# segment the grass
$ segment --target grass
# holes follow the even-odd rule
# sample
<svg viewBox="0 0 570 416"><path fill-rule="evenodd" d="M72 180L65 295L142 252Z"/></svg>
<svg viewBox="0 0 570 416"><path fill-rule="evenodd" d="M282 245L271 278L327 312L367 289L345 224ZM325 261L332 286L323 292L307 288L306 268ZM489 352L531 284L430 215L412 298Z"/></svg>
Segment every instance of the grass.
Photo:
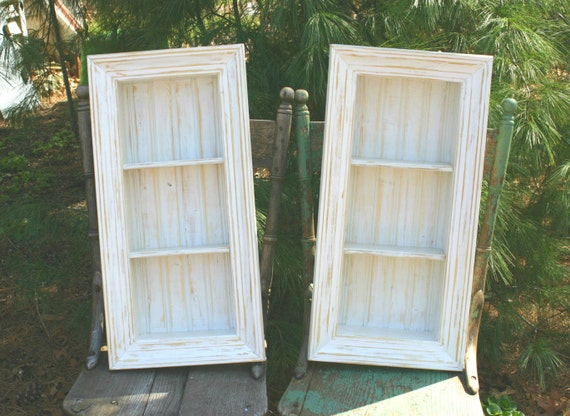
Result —
<svg viewBox="0 0 570 416"><path fill-rule="evenodd" d="M90 323L90 257L87 233L87 214L79 144L71 132L65 103L56 103L43 109L20 125L14 127L0 120L0 253L0 356L8 359L0 359L0 415L27 415L31 414L54 415L62 414L61 403L81 369L87 346Z"/></svg>

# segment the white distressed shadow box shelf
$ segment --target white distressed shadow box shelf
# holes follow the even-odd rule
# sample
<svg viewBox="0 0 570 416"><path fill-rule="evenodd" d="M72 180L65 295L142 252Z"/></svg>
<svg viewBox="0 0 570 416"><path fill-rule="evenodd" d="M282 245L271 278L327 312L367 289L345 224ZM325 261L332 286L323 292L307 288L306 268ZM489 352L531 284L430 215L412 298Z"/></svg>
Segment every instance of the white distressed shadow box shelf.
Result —
<svg viewBox="0 0 570 416"><path fill-rule="evenodd" d="M161 367L265 361L253 186L249 121L243 44L200 48L89 56L88 60L94 155L109 363L111 369Z"/></svg>
<svg viewBox="0 0 570 416"><path fill-rule="evenodd" d="M333 45L331 49L324 142L309 351L309 360L443 370L463 370L465 352L485 143L492 57Z"/></svg>

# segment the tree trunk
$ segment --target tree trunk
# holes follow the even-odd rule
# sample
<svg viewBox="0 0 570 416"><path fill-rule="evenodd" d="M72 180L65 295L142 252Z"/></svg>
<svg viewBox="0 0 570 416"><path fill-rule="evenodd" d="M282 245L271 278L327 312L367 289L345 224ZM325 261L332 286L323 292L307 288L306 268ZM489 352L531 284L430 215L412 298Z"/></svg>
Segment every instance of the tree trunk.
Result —
<svg viewBox="0 0 570 416"><path fill-rule="evenodd" d="M49 13L55 38L55 45L59 58L61 67L62 75L64 82L70 115L72 131L75 137L79 140L79 132L76 114L73 103L73 99L67 70L63 48L63 44L60 31L55 8L55 0L49 0Z"/></svg>

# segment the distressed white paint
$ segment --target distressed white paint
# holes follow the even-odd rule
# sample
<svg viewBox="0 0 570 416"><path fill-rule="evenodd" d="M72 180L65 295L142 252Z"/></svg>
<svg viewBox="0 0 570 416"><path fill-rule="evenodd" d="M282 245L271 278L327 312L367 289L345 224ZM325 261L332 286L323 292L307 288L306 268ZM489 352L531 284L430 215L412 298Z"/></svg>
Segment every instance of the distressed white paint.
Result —
<svg viewBox="0 0 570 416"><path fill-rule="evenodd" d="M492 58L483 56L333 45L331 49L325 130L309 353L310 360L448 370L461 370L463 366L483 164Z"/></svg>
<svg viewBox="0 0 570 416"><path fill-rule="evenodd" d="M88 62L102 266L110 368L117 369L256 361L265 360L258 262L244 51L243 45L224 46L90 56Z"/></svg>

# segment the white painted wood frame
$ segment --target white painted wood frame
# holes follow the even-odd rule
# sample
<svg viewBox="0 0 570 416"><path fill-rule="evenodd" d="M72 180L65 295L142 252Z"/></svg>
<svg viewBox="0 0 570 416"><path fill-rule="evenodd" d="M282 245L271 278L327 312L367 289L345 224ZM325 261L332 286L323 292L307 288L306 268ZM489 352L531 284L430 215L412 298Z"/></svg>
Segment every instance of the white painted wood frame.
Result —
<svg viewBox="0 0 570 416"><path fill-rule="evenodd" d="M98 55L88 57L96 186L109 361L110 369L118 369L265 361L250 139L244 45L223 46Z"/></svg>
<svg viewBox="0 0 570 416"><path fill-rule="evenodd" d="M463 369L477 229L492 63L492 57L432 52L331 45L328 84L309 352L309 360L447 370Z"/></svg>

